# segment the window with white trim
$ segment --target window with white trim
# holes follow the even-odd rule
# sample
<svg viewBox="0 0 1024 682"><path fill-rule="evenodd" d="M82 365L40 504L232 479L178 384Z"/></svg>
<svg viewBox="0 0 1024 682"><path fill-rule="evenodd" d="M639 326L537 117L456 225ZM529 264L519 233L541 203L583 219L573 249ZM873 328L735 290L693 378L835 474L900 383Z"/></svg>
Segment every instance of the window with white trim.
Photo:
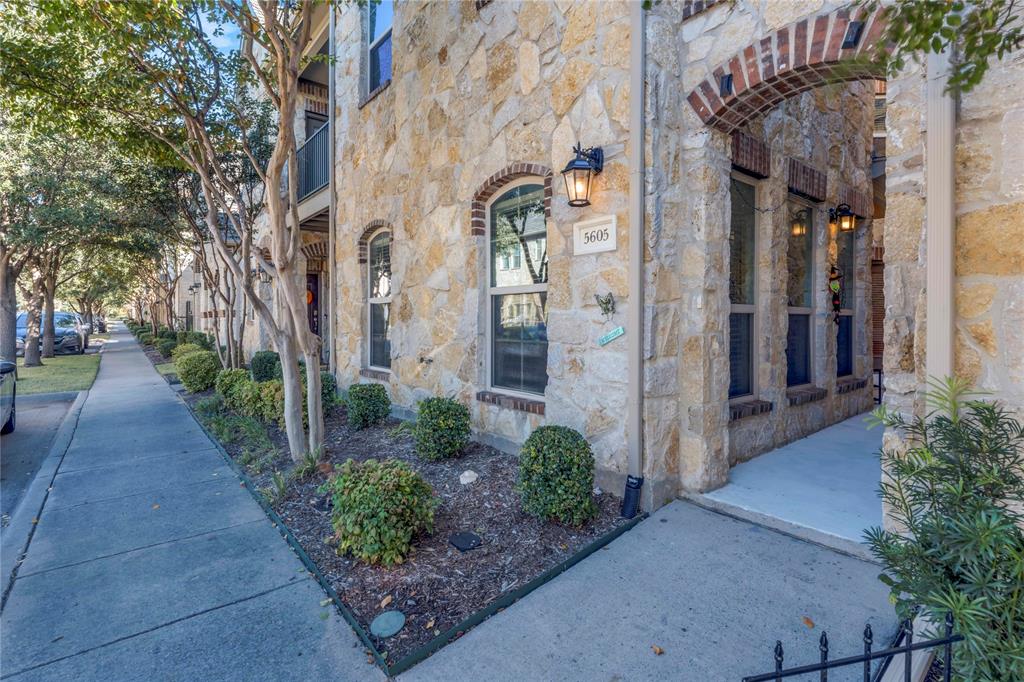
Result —
<svg viewBox="0 0 1024 682"><path fill-rule="evenodd" d="M856 286L855 259L855 233L851 231L839 231L836 236L837 248L837 267L840 277L840 309L837 319L837 377L853 375L853 354L854 305Z"/></svg>
<svg viewBox="0 0 1024 682"><path fill-rule="evenodd" d="M754 361L755 353L756 219L756 187L752 184L732 177L730 192L731 207L730 230L729 292L730 296L729 337L730 382L728 395L730 399L751 396L755 393Z"/></svg>
<svg viewBox="0 0 1024 682"><path fill-rule="evenodd" d="M369 0L364 15L366 19L366 39L367 51L366 55L367 93L371 93L392 78L392 30L394 7L394 0Z"/></svg>
<svg viewBox="0 0 1024 682"><path fill-rule="evenodd" d="M799 201L791 200L788 205L789 229L787 256L787 305L788 327L786 352L787 366L787 386L798 386L812 383L811 359L813 308L813 292L812 285L814 277L813 256L814 214L811 207Z"/></svg>
<svg viewBox="0 0 1024 682"><path fill-rule="evenodd" d="M386 230L378 231L369 241L368 252L368 297L367 301L368 319L368 363L371 368L387 369L391 368L391 347L389 331L391 300L391 233Z"/></svg>
<svg viewBox="0 0 1024 682"><path fill-rule="evenodd" d="M544 202L544 186L537 178L516 182L495 198L488 206L489 244L488 271L488 309L489 387L501 391L543 395L547 382L547 300L548 278L547 229Z"/></svg>

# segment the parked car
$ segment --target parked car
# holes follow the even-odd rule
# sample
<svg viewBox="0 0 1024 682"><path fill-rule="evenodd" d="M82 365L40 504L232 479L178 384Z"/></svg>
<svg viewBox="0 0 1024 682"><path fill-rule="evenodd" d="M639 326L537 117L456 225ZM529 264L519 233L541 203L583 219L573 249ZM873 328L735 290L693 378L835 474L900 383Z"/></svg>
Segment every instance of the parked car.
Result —
<svg viewBox="0 0 1024 682"><path fill-rule="evenodd" d="M55 338L54 352L75 353L83 354L88 346L89 333L86 327L77 314L65 312L54 312ZM27 313L22 312L18 315L16 332L17 338L17 355L23 355L25 337L27 333ZM40 338L40 346L43 339Z"/></svg>
<svg viewBox="0 0 1024 682"><path fill-rule="evenodd" d="M14 362L0 361L0 425L0 434L7 434L15 431L16 419L16 408L15 404L16 394L17 369Z"/></svg>

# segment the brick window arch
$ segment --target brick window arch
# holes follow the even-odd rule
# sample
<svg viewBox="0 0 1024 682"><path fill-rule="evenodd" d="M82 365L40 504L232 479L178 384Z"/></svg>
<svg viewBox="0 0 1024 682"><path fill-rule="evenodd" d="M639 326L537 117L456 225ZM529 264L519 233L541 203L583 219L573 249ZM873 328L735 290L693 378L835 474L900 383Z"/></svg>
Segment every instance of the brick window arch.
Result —
<svg viewBox="0 0 1024 682"><path fill-rule="evenodd" d="M367 263L368 257L368 247L370 238L378 231L383 228L394 234L391 224L385 220L378 219L370 222L366 225L358 240L358 261L361 265Z"/></svg>
<svg viewBox="0 0 1024 682"><path fill-rule="evenodd" d="M704 123L728 134L757 116L770 110L783 101L800 93L828 83L884 78L884 66L871 58L886 25L881 9L868 13L862 8L844 7L827 14L806 18L772 32L737 52L734 56L711 69L711 74L689 93L687 100ZM858 38L851 47L844 47L844 40Z"/></svg>
<svg viewBox="0 0 1024 682"><path fill-rule="evenodd" d="M526 177L540 177L543 181L545 219L551 218L552 179L553 175L551 169L540 164L530 163L513 163L489 177L475 192L471 206L471 236L486 236L486 206L489 199L505 185L515 180Z"/></svg>

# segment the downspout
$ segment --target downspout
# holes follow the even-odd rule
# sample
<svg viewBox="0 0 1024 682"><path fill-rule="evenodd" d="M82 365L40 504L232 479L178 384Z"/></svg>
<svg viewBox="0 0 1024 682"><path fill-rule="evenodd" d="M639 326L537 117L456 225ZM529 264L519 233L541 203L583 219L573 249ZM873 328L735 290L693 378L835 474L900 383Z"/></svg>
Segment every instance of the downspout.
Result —
<svg viewBox="0 0 1024 682"><path fill-rule="evenodd" d="M644 77L645 59L644 10L640 0L633 0L630 4L630 143L629 164L630 168L628 204L630 233L629 240L629 270L627 327L630 331L628 335L628 407L626 428L628 453L627 478L622 507L622 517L633 518L640 507L643 479L643 336L644 294L644 144Z"/></svg>
<svg viewBox="0 0 1024 682"><path fill-rule="evenodd" d="M328 367L331 374L336 376L335 331L335 292L337 287L335 254L336 188L335 177L336 173L335 160L335 100L336 90L335 79L336 73L335 16L336 10L333 4L329 4L329 39L328 43L329 63L328 106L329 145L328 156L329 200L328 215L329 219L328 234L328 284L326 329L329 346L328 351Z"/></svg>
<svg viewBox="0 0 1024 682"><path fill-rule="evenodd" d="M941 379L953 375L954 361L954 325L955 309L954 286L955 171L954 166L956 115L954 97L945 90L950 67L949 51L936 54L928 53L926 61L926 167L925 172L926 222L926 372L928 377Z"/></svg>

